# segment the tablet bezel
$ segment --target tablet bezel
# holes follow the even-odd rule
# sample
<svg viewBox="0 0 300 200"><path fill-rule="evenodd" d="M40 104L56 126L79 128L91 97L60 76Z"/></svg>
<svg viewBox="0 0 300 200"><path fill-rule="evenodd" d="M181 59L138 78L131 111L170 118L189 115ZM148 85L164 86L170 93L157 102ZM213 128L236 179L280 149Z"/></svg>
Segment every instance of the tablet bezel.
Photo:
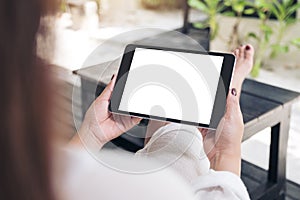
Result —
<svg viewBox="0 0 300 200"><path fill-rule="evenodd" d="M213 52L209 52L193 50L179 49L162 47L143 45L129 44L125 48L116 80L115 87L118 83L118 89L114 88L111 99L114 99L113 104L110 99L109 106L109 111L116 114L127 115L139 117L149 119L153 119L162 121L166 121L184 124L213 129L216 129L219 123L225 112L226 100L228 93L235 63L235 57L233 54ZM212 113L211 116L210 123L208 124L199 123L182 120L161 117L132 112L124 111L118 109L120 104L126 82L129 70L130 70L132 59L136 48L160 50L189 53L207 55L220 56L224 57L221 70L221 74L219 80Z"/></svg>

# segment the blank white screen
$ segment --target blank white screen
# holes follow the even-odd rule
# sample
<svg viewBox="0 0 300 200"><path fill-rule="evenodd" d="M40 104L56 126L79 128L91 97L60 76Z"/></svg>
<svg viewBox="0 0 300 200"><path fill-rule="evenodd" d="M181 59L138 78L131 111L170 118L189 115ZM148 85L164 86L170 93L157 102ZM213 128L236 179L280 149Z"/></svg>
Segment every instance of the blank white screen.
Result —
<svg viewBox="0 0 300 200"><path fill-rule="evenodd" d="M204 55L198 54L148 49L136 48L132 61L130 69L119 106L119 110L143 114L193 122L198 123L209 124L211 116L221 69L224 57L220 56ZM133 73L138 70L142 71L154 65L160 66L170 72L163 74L163 78L157 81L158 73L166 72L166 70L157 70L152 73ZM180 95L171 88L180 88L180 84L184 84L189 86L187 94ZM181 79L174 81L170 85L166 84L166 79L174 80L173 74L180 75ZM203 74L203 68L210 69L211 75ZM208 85L206 78L215 79ZM138 79L146 80L142 84ZM141 84L136 85L137 81Z"/></svg>

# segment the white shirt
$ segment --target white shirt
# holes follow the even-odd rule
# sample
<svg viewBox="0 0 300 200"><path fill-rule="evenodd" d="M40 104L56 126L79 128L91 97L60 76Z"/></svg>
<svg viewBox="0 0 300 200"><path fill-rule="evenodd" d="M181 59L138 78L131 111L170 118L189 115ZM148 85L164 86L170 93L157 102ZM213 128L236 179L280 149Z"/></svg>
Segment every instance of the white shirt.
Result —
<svg viewBox="0 0 300 200"><path fill-rule="evenodd" d="M239 199L250 199L245 186L238 176L230 172L223 172L211 170L208 160L203 149L202 137L198 130L191 126L186 126L170 124L156 131L147 145L134 156L134 155L118 151L107 151L103 150L97 155L91 155L87 151L75 149L64 150L61 155L55 171L55 178L54 182L55 190L60 199L69 200L82 200L105 199L109 200L128 199L132 200L139 199L170 199L174 200L181 199L226 199L230 200Z"/></svg>

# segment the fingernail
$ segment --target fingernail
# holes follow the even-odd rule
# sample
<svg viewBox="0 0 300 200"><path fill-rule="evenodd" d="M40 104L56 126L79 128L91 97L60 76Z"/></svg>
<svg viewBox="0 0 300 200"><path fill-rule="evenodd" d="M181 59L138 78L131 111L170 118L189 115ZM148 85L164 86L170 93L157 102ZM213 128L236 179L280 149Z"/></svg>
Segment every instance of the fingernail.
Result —
<svg viewBox="0 0 300 200"><path fill-rule="evenodd" d="M250 46L248 44L246 47L246 50L250 50Z"/></svg>
<svg viewBox="0 0 300 200"><path fill-rule="evenodd" d="M237 92L235 88L232 88L231 93L232 95L237 96Z"/></svg>
<svg viewBox="0 0 300 200"><path fill-rule="evenodd" d="M111 78L111 81L113 79L115 75L113 74Z"/></svg>

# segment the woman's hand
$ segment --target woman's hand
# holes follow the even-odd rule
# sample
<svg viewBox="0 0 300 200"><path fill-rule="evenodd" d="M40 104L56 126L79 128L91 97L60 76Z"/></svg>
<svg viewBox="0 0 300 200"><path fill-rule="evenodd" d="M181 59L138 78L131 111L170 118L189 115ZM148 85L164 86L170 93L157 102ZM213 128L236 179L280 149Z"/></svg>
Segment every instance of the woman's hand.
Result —
<svg viewBox="0 0 300 200"><path fill-rule="evenodd" d="M78 143L79 141L78 134L81 140L88 148L96 151L101 149L104 144L117 137L139 123L142 120L139 118L112 114L108 110L109 103L116 79L114 75L110 82L101 94L92 104L86 113L85 118L79 131L77 136L72 139L71 143Z"/></svg>
<svg viewBox="0 0 300 200"><path fill-rule="evenodd" d="M206 152L211 164L211 168L216 170L223 171L230 171L240 176L241 154L241 143L244 129L244 125L239 103L239 95L237 95L236 89L232 89L229 94L227 98L226 112L224 116L221 120L218 126L216 131L211 131L207 129L199 129L203 136L204 148Z"/></svg>

